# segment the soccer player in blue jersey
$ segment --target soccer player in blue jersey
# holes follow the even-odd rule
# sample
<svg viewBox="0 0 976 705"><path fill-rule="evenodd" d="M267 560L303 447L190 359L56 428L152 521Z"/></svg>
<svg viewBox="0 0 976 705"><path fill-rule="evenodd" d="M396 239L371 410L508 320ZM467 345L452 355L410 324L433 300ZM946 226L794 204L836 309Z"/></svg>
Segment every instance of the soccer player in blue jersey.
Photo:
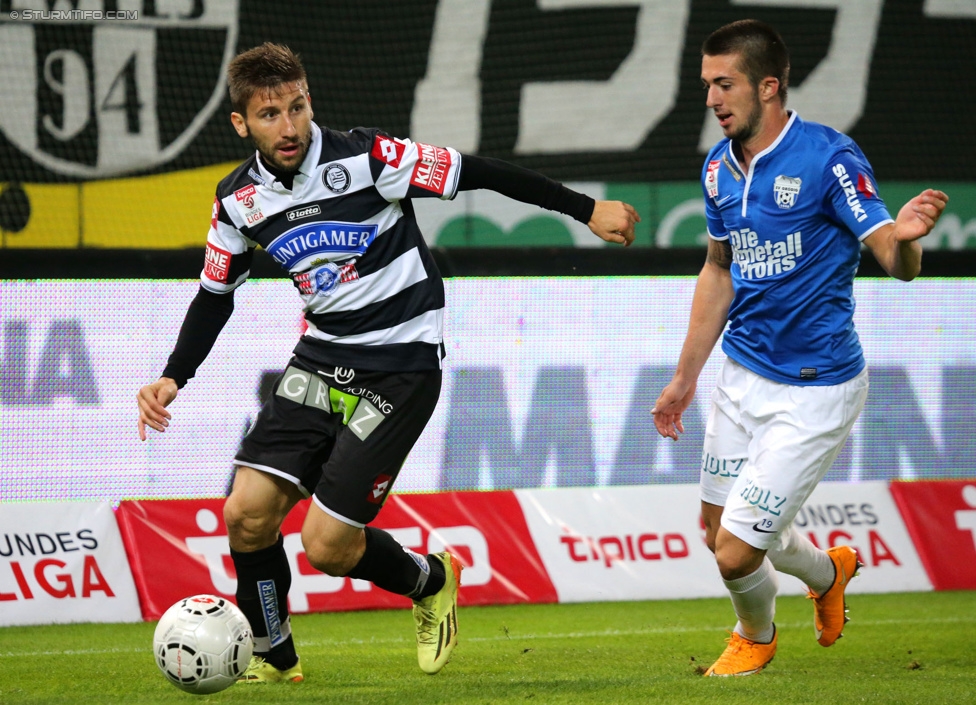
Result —
<svg viewBox="0 0 976 705"><path fill-rule="evenodd" d="M863 243L891 276L908 282L920 272L922 250L919 241L931 231L949 200L942 191L927 189L904 205L893 220L877 192L872 168L852 139L826 126L806 121L786 107L790 55L780 35L766 23L745 19L717 29L703 44L701 77L710 107L726 136L708 152L702 174L709 238L707 259L697 281L687 333L673 379L661 393L652 411L658 433L675 441L683 430L682 416L695 394L698 376L720 335L726 358L714 390L705 435L701 479L702 514L709 543L739 619L722 656L705 672L710 676L748 675L761 671L775 656L778 636L773 622L778 570L804 580L814 604L816 634L823 647L835 643L846 623L844 591L860 566L854 549L844 545L821 551L792 526L795 515L836 458L864 404L868 389L868 373L853 322L853 283Z"/></svg>

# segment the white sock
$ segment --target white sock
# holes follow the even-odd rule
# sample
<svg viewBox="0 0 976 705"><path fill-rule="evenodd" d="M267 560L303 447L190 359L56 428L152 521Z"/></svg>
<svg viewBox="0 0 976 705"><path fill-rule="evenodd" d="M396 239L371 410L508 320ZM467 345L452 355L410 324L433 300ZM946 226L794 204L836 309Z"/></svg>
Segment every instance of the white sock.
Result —
<svg viewBox="0 0 976 705"><path fill-rule="evenodd" d="M834 565L826 551L819 549L792 525L781 533L776 544L768 549L767 554L776 570L800 578L818 597L830 588L834 581L835 575Z"/></svg>
<svg viewBox="0 0 976 705"><path fill-rule="evenodd" d="M772 641L775 629L773 625L775 610L775 600L778 589L778 582L775 570L770 560L765 558L759 568L750 575L733 580L724 580L725 584L730 593L731 600L738 619L735 632L753 642L768 643Z"/></svg>

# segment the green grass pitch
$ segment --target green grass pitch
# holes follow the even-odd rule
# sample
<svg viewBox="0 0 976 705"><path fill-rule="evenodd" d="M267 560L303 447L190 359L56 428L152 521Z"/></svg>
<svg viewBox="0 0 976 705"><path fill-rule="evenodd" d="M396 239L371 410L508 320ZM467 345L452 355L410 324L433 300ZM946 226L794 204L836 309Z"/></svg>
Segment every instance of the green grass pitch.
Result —
<svg viewBox="0 0 976 705"><path fill-rule="evenodd" d="M449 665L437 676L426 676L416 666L412 619L407 610L293 616L293 627L307 680L301 684L236 686L211 696L194 696L176 690L157 670L150 650L154 623L0 628L0 703L304 703L389 703L393 705L484 703L708 703L762 705L792 703L976 703L976 592L849 595L852 620L843 639L827 650L815 643L810 602L796 596L778 599L779 652L770 666L760 675L735 679L701 678L698 674L720 654L733 620L730 603L725 599L464 608L459 612L460 642Z"/></svg>

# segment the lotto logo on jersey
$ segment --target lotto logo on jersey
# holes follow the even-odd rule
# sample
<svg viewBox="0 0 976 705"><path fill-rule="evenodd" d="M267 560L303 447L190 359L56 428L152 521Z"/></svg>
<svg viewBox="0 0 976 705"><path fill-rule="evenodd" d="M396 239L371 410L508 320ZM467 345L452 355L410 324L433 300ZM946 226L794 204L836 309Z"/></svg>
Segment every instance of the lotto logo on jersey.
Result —
<svg viewBox="0 0 976 705"><path fill-rule="evenodd" d="M227 283L228 279L231 253L220 248L208 242L205 254L205 259L204 276L212 281L222 283Z"/></svg>
<svg viewBox="0 0 976 705"><path fill-rule="evenodd" d="M398 168L405 151L405 145L400 141L390 138L381 136L377 136L374 141L371 151L371 156L382 161L394 168Z"/></svg>
<svg viewBox="0 0 976 705"><path fill-rule="evenodd" d="M445 193L446 178L452 162L450 152L446 149L421 143L416 143L419 152L418 161L411 178L411 184L441 195Z"/></svg>
<svg viewBox="0 0 976 705"><path fill-rule="evenodd" d="M714 160L708 162L704 183L709 197L714 199L718 197L718 173L721 162L718 160Z"/></svg>

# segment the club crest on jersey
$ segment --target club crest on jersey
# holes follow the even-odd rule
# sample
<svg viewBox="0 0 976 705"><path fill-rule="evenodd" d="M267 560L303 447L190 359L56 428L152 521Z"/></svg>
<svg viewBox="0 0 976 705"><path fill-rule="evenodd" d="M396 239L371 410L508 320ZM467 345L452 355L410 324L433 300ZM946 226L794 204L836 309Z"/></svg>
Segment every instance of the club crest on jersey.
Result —
<svg viewBox="0 0 976 705"><path fill-rule="evenodd" d="M342 165L337 163L333 163L326 166L323 175L323 184L331 191L336 194L341 194L348 190L351 184L351 179L349 171Z"/></svg>
<svg viewBox="0 0 976 705"><path fill-rule="evenodd" d="M718 160L713 160L708 162L705 178L705 186L709 197L714 199L718 197L718 172L721 162Z"/></svg>
<svg viewBox="0 0 976 705"><path fill-rule="evenodd" d="M264 220L265 216L262 211L259 203L255 186L251 184L234 192L239 211L244 219L246 226L250 227Z"/></svg>
<svg viewBox="0 0 976 705"><path fill-rule="evenodd" d="M795 205L796 199L800 191L802 181L800 178L781 175L775 177L773 188L776 203L779 208L784 209L790 209Z"/></svg>

